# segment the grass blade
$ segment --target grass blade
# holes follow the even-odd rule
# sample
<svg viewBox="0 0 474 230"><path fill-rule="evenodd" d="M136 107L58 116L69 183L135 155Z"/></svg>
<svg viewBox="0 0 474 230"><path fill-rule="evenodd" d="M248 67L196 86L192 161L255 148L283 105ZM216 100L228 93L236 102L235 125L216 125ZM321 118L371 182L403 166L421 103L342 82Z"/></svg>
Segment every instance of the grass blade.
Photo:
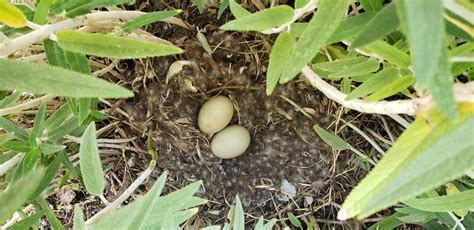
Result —
<svg viewBox="0 0 474 230"><path fill-rule="evenodd" d="M293 10L290 6L283 5L278 6L263 10L243 17L240 17L227 23L219 28L223 30L246 31L258 31L260 32L270 28L277 27L291 20L293 16Z"/></svg>

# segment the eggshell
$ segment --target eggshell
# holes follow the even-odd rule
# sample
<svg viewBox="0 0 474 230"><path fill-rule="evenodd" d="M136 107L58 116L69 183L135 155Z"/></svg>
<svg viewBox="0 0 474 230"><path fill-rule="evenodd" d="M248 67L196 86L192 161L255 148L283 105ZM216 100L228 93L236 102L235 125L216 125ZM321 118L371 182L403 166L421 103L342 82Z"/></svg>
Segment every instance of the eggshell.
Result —
<svg viewBox="0 0 474 230"><path fill-rule="evenodd" d="M244 153L248 147L250 143L250 134L247 129L241 126L237 125L231 125L226 128L218 133L214 136L211 142L211 151L218 157L224 159L228 159L236 157Z"/></svg>
<svg viewBox="0 0 474 230"><path fill-rule="evenodd" d="M226 127L230 122L232 118L234 109L233 105L231 101L228 97L222 96L216 96L203 104L199 112L198 117L198 126L202 132L210 134L218 132Z"/></svg>

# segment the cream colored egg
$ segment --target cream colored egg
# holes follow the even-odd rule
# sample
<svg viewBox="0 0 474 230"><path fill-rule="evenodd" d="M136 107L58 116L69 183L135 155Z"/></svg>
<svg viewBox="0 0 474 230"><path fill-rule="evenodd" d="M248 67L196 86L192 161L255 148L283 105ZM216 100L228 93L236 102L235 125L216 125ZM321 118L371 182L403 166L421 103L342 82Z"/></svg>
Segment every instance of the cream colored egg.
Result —
<svg viewBox="0 0 474 230"><path fill-rule="evenodd" d="M218 132L226 127L232 119L234 107L231 101L228 97L222 96L216 96L203 104L199 112L198 117L198 126L202 132L210 134Z"/></svg>
<svg viewBox="0 0 474 230"><path fill-rule="evenodd" d="M228 159L236 157L244 153L248 147L250 143L250 134L247 129L241 126L237 125L231 125L226 128L214 136L211 142L211 150L214 154L220 158L224 159Z"/></svg>

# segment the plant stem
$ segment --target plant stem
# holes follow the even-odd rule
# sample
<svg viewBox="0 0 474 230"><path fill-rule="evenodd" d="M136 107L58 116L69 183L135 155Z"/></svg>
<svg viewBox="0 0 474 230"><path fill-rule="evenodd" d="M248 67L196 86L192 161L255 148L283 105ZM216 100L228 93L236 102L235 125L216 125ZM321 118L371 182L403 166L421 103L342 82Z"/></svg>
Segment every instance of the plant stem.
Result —
<svg viewBox="0 0 474 230"><path fill-rule="evenodd" d="M428 95L423 97L409 100L382 101L372 102L366 102L360 99L346 100L347 95L343 93L322 79L307 65L302 69L302 73L314 88L315 87L330 99L338 103L347 108L355 110L360 112L367 113L384 114L388 115L393 114L401 114L416 115L416 113L432 106L433 102L432 96ZM474 102L474 82L470 83L462 84L454 84L454 90L455 100L458 102Z"/></svg>
<svg viewBox="0 0 474 230"><path fill-rule="evenodd" d="M35 106L41 104L42 102L46 102L50 100L56 96L50 95L46 95L41 97L15 106L3 109L0 109L0 116L17 113Z"/></svg>
<svg viewBox="0 0 474 230"><path fill-rule="evenodd" d="M40 207L43 211L50 225L56 230L65 230L65 228L61 223L54 212L50 207L48 203L43 197L39 196L39 197L35 199L35 201Z"/></svg>
<svg viewBox="0 0 474 230"><path fill-rule="evenodd" d="M114 201L108 205L103 209L99 212L86 221L86 225L90 225L98 222L103 216L112 211L118 208L125 200L129 198L132 194L138 187L141 184L149 177L151 173L154 169L156 164L156 161L152 160L149 165L149 166L131 185Z"/></svg>
<svg viewBox="0 0 474 230"><path fill-rule="evenodd" d="M315 0L309 0L309 2L304 6L298 9L294 10L294 14L292 19L288 22L276 28L273 28L262 31L263 34L269 34L278 33L283 31L289 27L291 26L291 24L295 22L301 17L305 14L312 11L316 8L317 4L317 1Z"/></svg>
<svg viewBox="0 0 474 230"><path fill-rule="evenodd" d="M138 11L108 11L106 12L97 12L88 14L71 19L67 19L51 24L42 26L36 30L19 37L12 39L8 45L0 45L0 57L6 57L15 52L26 48L35 43L47 38L52 35L61 30L70 29L88 24L92 24L96 22L110 20L129 20L141 15L145 13Z"/></svg>
<svg viewBox="0 0 474 230"><path fill-rule="evenodd" d="M7 161L2 164L0 164L0 177L2 177L7 171L13 167L22 160L23 156L23 154L19 153L18 154L14 156L14 157Z"/></svg>

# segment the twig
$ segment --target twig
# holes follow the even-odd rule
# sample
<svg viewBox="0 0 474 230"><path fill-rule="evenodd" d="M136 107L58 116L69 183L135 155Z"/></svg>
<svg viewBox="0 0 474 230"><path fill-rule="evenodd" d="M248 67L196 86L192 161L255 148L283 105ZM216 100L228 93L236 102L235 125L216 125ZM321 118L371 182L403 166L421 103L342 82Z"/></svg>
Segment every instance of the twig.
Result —
<svg viewBox="0 0 474 230"><path fill-rule="evenodd" d="M4 116L5 115L18 113L22 111L30 108L40 104L40 103L49 101L50 100L56 96L50 95L46 95L41 97L24 103L11 107L3 109L0 109L0 116Z"/></svg>
<svg viewBox="0 0 474 230"><path fill-rule="evenodd" d="M129 186L117 199L108 205L103 209L99 212L86 221L86 225L90 225L98 222L103 216L112 211L118 208L125 200L129 198L132 194L150 175L154 169L156 164L156 161L152 160L150 163L149 167Z"/></svg>
<svg viewBox="0 0 474 230"><path fill-rule="evenodd" d="M313 11L316 7L317 5L317 1L315 0L310 0L304 7L297 9L294 12L293 18L288 22L276 28L273 28L262 31L262 33L266 34L270 34L282 32L306 13Z"/></svg>
<svg viewBox="0 0 474 230"><path fill-rule="evenodd" d="M318 89L330 99L338 103L347 108L365 113L386 114L386 115L393 114L403 114L414 115L418 112L430 107L433 103L432 95L429 95L419 98L408 100L383 101L373 102L366 102L359 99L355 99L346 101L345 99L347 95L343 93L319 77L307 64L302 70L302 72L311 85ZM470 83L462 84L454 84L454 90L455 100L458 102L474 102L474 82Z"/></svg>
<svg viewBox="0 0 474 230"><path fill-rule="evenodd" d="M145 13L137 11L109 11L107 12L99 12L91 13L71 19L66 19L53 24L46 25L42 26L36 30L19 37L12 39L8 45L0 45L0 57L6 57L15 52L26 48L35 43L40 41L61 30L70 29L84 25L91 24L99 21L112 20L129 20L141 15Z"/></svg>
<svg viewBox="0 0 474 230"><path fill-rule="evenodd" d="M0 164L0 177L4 175L7 171L13 167L22 160L23 156L23 154L19 153L18 154L14 156L14 157L7 161L2 164Z"/></svg>

